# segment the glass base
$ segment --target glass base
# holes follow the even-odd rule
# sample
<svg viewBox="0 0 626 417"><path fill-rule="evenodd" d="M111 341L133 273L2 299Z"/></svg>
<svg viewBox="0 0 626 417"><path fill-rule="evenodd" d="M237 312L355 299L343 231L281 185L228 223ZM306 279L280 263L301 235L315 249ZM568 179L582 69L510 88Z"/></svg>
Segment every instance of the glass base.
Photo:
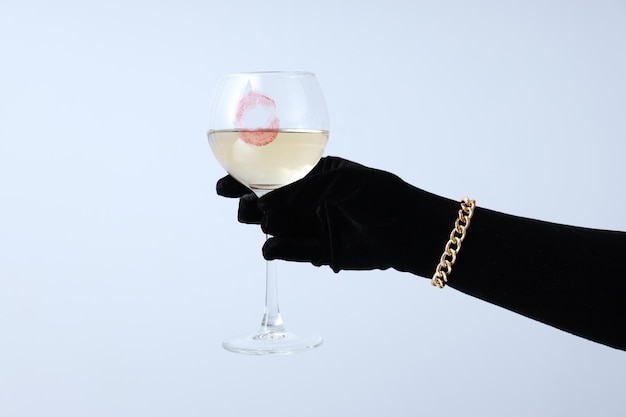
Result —
<svg viewBox="0 0 626 417"><path fill-rule="evenodd" d="M281 332L270 332L231 337L223 341L222 345L226 350L237 353L256 355L265 355L269 354L280 355L286 355L305 351L313 349L321 345L324 340L319 336L309 336L303 337L290 332L283 331Z"/></svg>

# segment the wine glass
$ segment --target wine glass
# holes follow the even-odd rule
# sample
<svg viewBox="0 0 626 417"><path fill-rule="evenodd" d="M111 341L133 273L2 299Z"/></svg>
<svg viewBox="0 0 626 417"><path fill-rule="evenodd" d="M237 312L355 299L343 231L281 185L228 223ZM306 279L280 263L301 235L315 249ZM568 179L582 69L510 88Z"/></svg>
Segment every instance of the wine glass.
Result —
<svg viewBox="0 0 626 417"><path fill-rule="evenodd" d="M321 157L328 139L328 115L324 98L316 76L309 72L291 72L273 71L226 74L219 79L210 112L208 137L211 148L217 160L230 175L249 188L259 197L275 189L301 179L314 167ZM233 352L251 354L289 354L315 348L323 342L320 336L303 336L287 331L279 310L276 281L275 261L268 261L266 269L266 286L265 309L261 325L256 333L226 339L223 343L224 348Z"/></svg>

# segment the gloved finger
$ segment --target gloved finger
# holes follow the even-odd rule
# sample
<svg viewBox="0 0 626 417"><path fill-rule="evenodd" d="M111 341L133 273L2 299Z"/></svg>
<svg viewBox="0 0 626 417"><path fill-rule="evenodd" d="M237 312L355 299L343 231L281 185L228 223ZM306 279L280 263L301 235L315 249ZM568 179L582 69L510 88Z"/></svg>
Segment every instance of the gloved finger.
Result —
<svg viewBox="0 0 626 417"><path fill-rule="evenodd" d="M313 175L337 169L342 168L354 167L365 168L365 166L343 158L331 156L327 156L320 159L318 163L311 171L308 175Z"/></svg>
<svg viewBox="0 0 626 417"><path fill-rule="evenodd" d="M317 218L312 210L267 210L263 212L263 218L261 222L261 227L264 232L270 235L278 237L299 237L312 236L316 235L317 223Z"/></svg>
<svg viewBox="0 0 626 417"><path fill-rule="evenodd" d="M286 207L291 209L295 207L312 207L319 202L334 184L338 182L340 187L345 188L345 190L335 190L337 195L348 195L354 190L355 182L350 180L346 181L337 181L337 179L343 176L348 175L359 178L364 171L371 171L371 169L356 163L340 158L329 156L321 159L311 172L303 178L288 185L279 188L265 195L258 201L262 212L272 208Z"/></svg>
<svg viewBox="0 0 626 417"><path fill-rule="evenodd" d="M262 211L266 212L273 209L292 210L302 210L307 209L312 210L327 201L349 198L363 186L362 180L364 169L348 168L324 172L307 177L273 191L260 198L259 205Z"/></svg>
<svg viewBox="0 0 626 417"><path fill-rule="evenodd" d="M308 262L318 266L323 265L322 258L322 250L318 240L313 238L304 239L292 238L282 238L272 237L267 240L263 246L263 257L268 260L280 259L289 261Z"/></svg>
<svg viewBox="0 0 626 417"><path fill-rule="evenodd" d="M332 178L327 174L321 173L314 175L305 177L288 185L279 188L265 195L259 199L259 206L263 212L276 209L281 210L297 210L314 207L324 193L328 183Z"/></svg>
<svg viewBox="0 0 626 417"><path fill-rule="evenodd" d="M253 193L250 189L236 180L236 179L229 175L219 179L216 185L216 191L218 195L225 197L234 198L238 198L246 194Z"/></svg>
<svg viewBox="0 0 626 417"><path fill-rule="evenodd" d="M251 192L242 196L239 200L238 217L238 221L242 223L253 224L260 224L263 217L263 213L260 209L258 203L258 197L253 193Z"/></svg>

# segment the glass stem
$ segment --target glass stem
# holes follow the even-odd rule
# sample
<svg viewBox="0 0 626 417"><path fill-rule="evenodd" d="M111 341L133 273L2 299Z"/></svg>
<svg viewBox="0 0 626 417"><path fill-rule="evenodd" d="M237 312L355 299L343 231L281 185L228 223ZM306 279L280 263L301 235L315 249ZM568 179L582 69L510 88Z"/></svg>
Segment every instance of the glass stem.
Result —
<svg viewBox="0 0 626 417"><path fill-rule="evenodd" d="M271 333L281 333L285 332L285 329L283 321L279 308L277 290L277 286L276 265L275 261L266 261L266 286L265 309L260 331L264 334Z"/></svg>

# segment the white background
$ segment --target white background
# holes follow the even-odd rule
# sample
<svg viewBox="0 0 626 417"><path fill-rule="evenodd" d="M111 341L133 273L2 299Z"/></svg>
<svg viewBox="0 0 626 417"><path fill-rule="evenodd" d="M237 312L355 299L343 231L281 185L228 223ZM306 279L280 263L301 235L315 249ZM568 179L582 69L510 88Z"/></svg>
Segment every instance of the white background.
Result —
<svg viewBox="0 0 626 417"><path fill-rule="evenodd" d="M313 416L625 416L626 353L589 342L448 289L436 290L426 279L392 271L334 273L305 264L279 264L281 305L287 324L294 330L322 333L326 343L316 351L285 357L250 357L228 353L220 347L223 337L256 329L262 313L264 264L259 251L264 238L257 228L236 223L236 202L215 196L214 183L224 173L211 154L205 136L208 104L217 78L221 73L250 70L292 69L316 71L326 95L332 121L328 153L394 172L415 185L456 200L468 194L485 207L514 214L582 226L626 230L623 157L626 153L626 3L622 0L576 1L286 1L147 0L69 1L2 0L0 7L0 417ZM623 254L606 254L620 272ZM589 276L589 286L602 285L602 276Z"/></svg>

